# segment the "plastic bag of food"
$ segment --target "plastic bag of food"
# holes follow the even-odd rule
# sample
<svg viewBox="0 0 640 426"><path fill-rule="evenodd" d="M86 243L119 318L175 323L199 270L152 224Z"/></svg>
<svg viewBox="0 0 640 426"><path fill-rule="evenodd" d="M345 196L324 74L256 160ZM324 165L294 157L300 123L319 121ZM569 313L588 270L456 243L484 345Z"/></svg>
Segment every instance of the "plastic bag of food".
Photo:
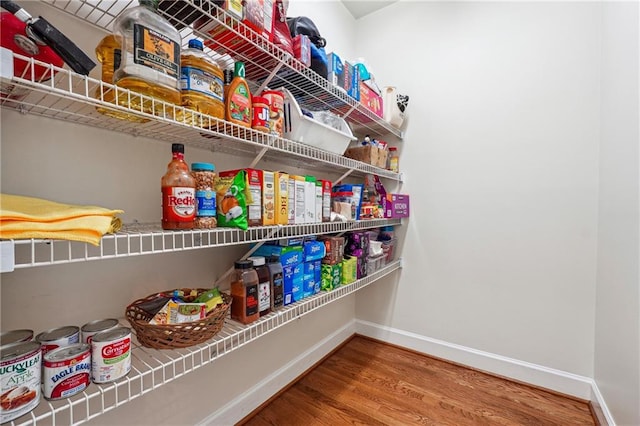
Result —
<svg viewBox="0 0 640 426"><path fill-rule="evenodd" d="M241 170L234 176L220 176L216 177L214 185L216 194L218 225L220 227L233 227L248 230L248 220L247 205L252 202L251 195L248 188L247 177L245 170Z"/></svg>

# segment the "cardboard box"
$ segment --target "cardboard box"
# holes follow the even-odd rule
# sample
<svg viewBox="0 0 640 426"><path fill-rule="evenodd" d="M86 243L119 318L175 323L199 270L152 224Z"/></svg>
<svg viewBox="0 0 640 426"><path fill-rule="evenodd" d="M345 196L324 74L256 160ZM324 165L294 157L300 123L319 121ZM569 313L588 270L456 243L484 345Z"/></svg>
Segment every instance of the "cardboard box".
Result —
<svg viewBox="0 0 640 426"><path fill-rule="evenodd" d="M305 199L304 203L305 219L305 223L315 223L316 200L316 181L315 177L306 175L305 178Z"/></svg>
<svg viewBox="0 0 640 426"><path fill-rule="evenodd" d="M332 52L327 55L328 65L328 81L335 86L345 88L345 76L344 67L343 63L341 59L335 52Z"/></svg>
<svg viewBox="0 0 640 426"><path fill-rule="evenodd" d="M400 218L409 217L410 209L410 199L409 195L404 194L400 194L388 193L382 200L383 205L384 217L387 218Z"/></svg>
<svg viewBox="0 0 640 426"><path fill-rule="evenodd" d="M304 256L304 262L314 261L323 259L326 255L326 249L325 245L323 241L307 241L303 244Z"/></svg>
<svg viewBox="0 0 640 426"><path fill-rule="evenodd" d="M360 103L373 112L382 119L384 112L383 105L383 101L382 97L373 91L368 85L361 81L359 82L360 92Z"/></svg>
<svg viewBox="0 0 640 426"><path fill-rule="evenodd" d="M288 266L293 266L302 263L304 258L303 248L301 245L293 246L285 246L270 244L262 244L254 253L255 256L277 256L280 258L280 262L283 267Z"/></svg>
<svg viewBox="0 0 640 426"><path fill-rule="evenodd" d="M299 265L283 266L283 282L284 304L285 306L303 299L303 264L297 264Z"/></svg>
<svg viewBox="0 0 640 426"><path fill-rule="evenodd" d="M247 204L247 213L249 226L263 226L262 213L262 199L263 177L263 171L255 169L243 169L247 175L248 187L251 197L251 202ZM219 172L219 177L235 176L240 169L232 170Z"/></svg>
<svg viewBox="0 0 640 426"><path fill-rule="evenodd" d="M323 221L323 191L322 182L316 179L315 198L315 222L317 223Z"/></svg>
<svg viewBox="0 0 640 426"><path fill-rule="evenodd" d="M347 92L347 94L359 102L360 96L359 84L360 80L358 68L347 61L344 61L344 83L343 87Z"/></svg>
<svg viewBox="0 0 640 426"><path fill-rule="evenodd" d="M275 202L276 206L275 215L275 223L284 225L288 224L289 212L289 198L288 194L289 184L289 174L282 172L275 172Z"/></svg>
<svg viewBox="0 0 640 426"><path fill-rule="evenodd" d="M321 264L321 289L326 291L330 291L341 285L342 275L342 265L340 264L331 265L325 264Z"/></svg>
<svg viewBox="0 0 640 426"><path fill-rule="evenodd" d="M355 147L346 149L344 156L381 168L386 168L386 164L388 155L388 150L383 149L370 145L365 146Z"/></svg>
<svg viewBox="0 0 640 426"><path fill-rule="evenodd" d="M308 36L303 34L298 34L293 40L293 45L294 57L306 66L309 67L311 64L311 51L310 40Z"/></svg>
<svg viewBox="0 0 640 426"><path fill-rule="evenodd" d="M325 264L334 265L339 263L343 260L344 250L344 237L328 236L318 236L318 240L324 243L325 247L325 256L322 260L322 263Z"/></svg>
<svg viewBox="0 0 640 426"><path fill-rule="evenodd" d="M345 257L341 264L342 273L341 276L341 284L345 285L354 282L357 278L357 257Z"/></svg>
<svg viewBox="0 0 640 426"><path fill-rule="evenodd" d="M318 261L305 262L303 269L303 297L308 297L313 295L319 292L320 288L321 278L321 263L318 259Z"/></svg>
<svg viewBox="0 0 640 426"><path fill-rule="evenodd" d="M294 175L289 175L288 180L288 186L287 190L288 194L288 219L287 224L295 224L295 210L296 206L295 202L296 188L295 184L296 180Z"/></svg>
<svg viewBox="0 0 640 426"><path fill-rule="evenodd" d="M331 181L325 180L320 180L322 189L322 198L321 221L324 222L331 222L331 195L332 185Z"/></svg>
<svg viewBox="0 0 640 426"><path fill-rule="evenodd" d="M262 220L264 226L272 225L276 225L276 201L275 178L274 172L267 171L263 171L262 205L263 207L262 215L263 221Z"/></svg>
<svg viewBox="0 0 640 426"><path fill-rule="evenodd" d="M334 198L337 200L350 203L352 206L352 215L351 219L360 220L360 212L362 201L363 184L341 184L339 185L334 185L332 188L332 201ZM341 193L351 193L352 195L346 198L338 197L336 195Z"/></svg>
<svg viewBox="0 0 640 426"><path fill-rule="evenodd" d="M305 200L306 190L306 184L304 176L298 176L294 176L295 182L295 198L294 202L295 206L295 211L294 224L304 224L306 221Z"/></svg>

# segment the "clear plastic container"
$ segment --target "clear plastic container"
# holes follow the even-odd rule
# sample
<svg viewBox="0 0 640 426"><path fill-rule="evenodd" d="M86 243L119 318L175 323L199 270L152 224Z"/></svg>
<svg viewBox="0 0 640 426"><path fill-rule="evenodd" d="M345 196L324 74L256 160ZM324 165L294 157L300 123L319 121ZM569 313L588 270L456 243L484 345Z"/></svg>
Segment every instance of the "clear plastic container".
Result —
<svg viewBox="0 0 640 426"><path fill-rule="evenodd" d="M249 324L259 319L258 282L258 276L253 266L253 262L249 260L241 260L235 262L235 268L230 289L232 298L231 311L231 318L244 324Z"/></svg>
<svg viewBox="0 0 640 426"><path fill-rule="evenodd" d="M204 52L202 41L193 38L189 43L189 48L183 51L181 57L181 105L185 107L220 119L224 119L225 110L224 103L224 77L223 72L219 65Z"/></svg>

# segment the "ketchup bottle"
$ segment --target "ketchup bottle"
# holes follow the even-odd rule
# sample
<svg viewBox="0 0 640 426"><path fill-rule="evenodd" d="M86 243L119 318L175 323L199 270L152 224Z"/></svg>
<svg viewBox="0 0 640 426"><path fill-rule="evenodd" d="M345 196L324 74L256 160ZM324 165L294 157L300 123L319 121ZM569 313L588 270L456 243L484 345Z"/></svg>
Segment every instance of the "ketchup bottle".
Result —
<svg viewBox="0 0 640 426"><path fill-rule="evenodd" d="M184 145L176 143L172 145L172 160L167 167L167 171L161 180L162 200L162 228L166 230L193 229L196 211L195 188L195 179L191 174L188 166L184 159Z"/></svg>

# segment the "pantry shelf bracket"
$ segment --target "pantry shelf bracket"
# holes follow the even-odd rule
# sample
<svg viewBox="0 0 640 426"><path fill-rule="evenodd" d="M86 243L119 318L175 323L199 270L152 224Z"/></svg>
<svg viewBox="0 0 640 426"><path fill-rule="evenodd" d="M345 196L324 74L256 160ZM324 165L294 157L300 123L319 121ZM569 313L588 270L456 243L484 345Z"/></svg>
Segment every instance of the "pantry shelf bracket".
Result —
<svg viewBox="0 0 640 426"><path fill-rule="evenodd" d="M357 109L357 104L353 104L350 109L342 116L342 118L347 119L352 112Z"/></svg>
<svg viewBox="0 0 640 426"><path fill-rule="evenodd" d="M351 168L346 171L345 171L341 177L334 182L339 183L341 182L347 177L356 169L353 168Z"/></svg>
<svg viewBox="0 0 640 426"><path fill-rule="evenodd" d="M269 75L263 82L258 89L259 90L255 93L261 93L268 85L273 79L279 70L280 70L284 63L283 62L279 62L275 68L273 69Z"/></svg>
<svg viewBox="0 0 640 426"><path fill-rule="evenodd" d="M260 161L267 152L270 149L267 147L263 147L259 153L256 156L249 166L249 168L255 168Z"/></svg>

